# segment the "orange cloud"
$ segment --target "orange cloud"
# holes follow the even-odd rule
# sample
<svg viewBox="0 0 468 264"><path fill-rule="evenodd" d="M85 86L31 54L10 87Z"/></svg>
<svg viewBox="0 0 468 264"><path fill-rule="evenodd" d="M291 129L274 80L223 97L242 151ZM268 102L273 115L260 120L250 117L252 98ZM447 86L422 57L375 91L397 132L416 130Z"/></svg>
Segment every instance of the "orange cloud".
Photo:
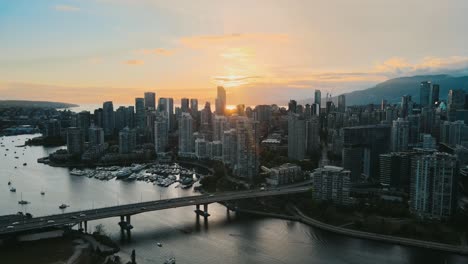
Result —
<svg viewBox="0 0 468 264"><path fill-rule="evenodd" d="M82 10L78 7L69 5L57 5L53 7L56 11L69 12L76 12Z"/></svg>
<svg viewBox="0 0 468 264"><path fill-rule="evenodd" d="M143 65L144 63L144 61L142 60L132 59L134 60L130 60L124 61L124 64L131 65Z"/></svg>
<svg viewBox="0 0 468 264"><path fill-rule="evenodd" d="M169 56L173 54L175 52L172 50L170 50L162 48L158 48L154 49L143 49L136 52L145 55L162 55Z"/></svg>

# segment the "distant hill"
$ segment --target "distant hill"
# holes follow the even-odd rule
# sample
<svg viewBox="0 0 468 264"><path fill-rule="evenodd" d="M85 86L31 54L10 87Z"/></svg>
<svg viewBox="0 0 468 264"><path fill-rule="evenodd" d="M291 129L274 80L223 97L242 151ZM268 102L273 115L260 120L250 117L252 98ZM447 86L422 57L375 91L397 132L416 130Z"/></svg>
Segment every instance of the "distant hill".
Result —
<svg viewBox="0 0 468 264"><path fill-rule="evenodd" d="M459 77L455 77L448 75L425 75L421 76L403 77L388 80L378 84L374 87L363 90L351 92L346 94L346 105L359 105L373 103L380 104L382 99L386 99L390 103L394 103L401 102L401 96L406 95L411 95L413 101L419 103L419 94L420 82L425 81L429 81L440 85L440 99L446 99L450 89L462 89L468 92L468 76Z"/></svg>
<svg viewBox="0 0 468 264"><path fill-rule="evenodd" d="M58 102L38 101L16 100L0 100L0 108L11 107L15 107L36 108L65 108L76 107L79 105L74 104Z"/></svg>
<svg viewBox="0 0 468 264"><path fill-rule="evenodd" d="M419 94L420 82L425 81L429 81L440 85L440 99L445 100L450 89L462 89L468 92L468 76L456 77L448 75L421 75L419 76L403 77L391 79L376 85L374 87L362 90L346 93L346 105L363 105L372 103L376 104L380 104L382 99L386 100L390 103L397 103L401 102L401 97L404 95L411 95L414 102L419 103ZM302 100L298 103L304 104L312 102L313 98ZM333 101L337 103L337 97L333 97ZM324 98L322 98L322 104L324 104Z"/></svg>

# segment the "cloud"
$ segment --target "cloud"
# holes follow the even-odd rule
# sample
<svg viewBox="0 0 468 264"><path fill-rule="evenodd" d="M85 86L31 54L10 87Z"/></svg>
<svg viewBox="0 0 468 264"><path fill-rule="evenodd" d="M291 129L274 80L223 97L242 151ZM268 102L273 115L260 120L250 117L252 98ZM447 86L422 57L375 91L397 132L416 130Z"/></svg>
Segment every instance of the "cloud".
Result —
<svg viewBox="0 0 468 264"><path fill-rule="evenodd" d="M398 77L403 75L408 76L415 75L438 74L446 74L458 76L461 75L468 75L468 57L458 56L452 56L444 58L436 57L426 57L416 63L409 63L406 59L397 57L396 58L392 58L376 66L374 72L384 75L390 78Z"/></svg>
<svg viewBox="0 0 468 264"><path fill-rule="evenodd" d="M82 10L78 7L69 5L57 5L52 8L56 10L56 11L69 12L76 12Z"/></svg>
<svg viewBox="0 0 468 264"><path fill-rule="evenodd" d="M169 56L174 54L174 52L175 51L162 48L158 48L154 49L146 49L138 50L137 53L145 55L162 55Z"/></svg>
<svg viewBox="0 0 468 264"><path fill-rule="evenodd" d="M143 65L144 63L144 61L142 60L132 59L134 60L128 60L123 62L124 64L131 65Z"/></svg>
<svg viewBox="0 0 468 264"><path fill-rule="evenodd" d="M215 46L219 46L231 44L251 43L260 41L265 42L285 42L289 40L289 35L285 34L273 34L255 33L241 34L235 33L237 34L213 35L202 35L198 36L184 37L180 39L180 43L185 46L196 49L209 48Z"/></svg>
<svg viewBox="0 0 468 264"><path fill-rule="evenodd" d="M231 87L235 87L248 84L255 81L256 80L262 78L261 76L257 76L253 75L254 76L217 76L213 77L213 79L214 83L218 86Z"/></svg>

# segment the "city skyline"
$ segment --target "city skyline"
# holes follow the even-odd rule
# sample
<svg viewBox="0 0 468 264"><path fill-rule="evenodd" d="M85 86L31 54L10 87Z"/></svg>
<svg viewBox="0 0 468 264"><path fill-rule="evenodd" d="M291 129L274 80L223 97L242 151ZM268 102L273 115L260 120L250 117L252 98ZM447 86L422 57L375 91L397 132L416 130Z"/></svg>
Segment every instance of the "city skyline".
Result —
<svg viewBox="0 0 468 264"><path fill-rule="evenodd" d="M17 1L3 2L0 14L0 34L9 37L0 42L0 48L4 53L0 60L0 90L3 99L51 100L80 103L99 103L105 100L127 105L146 91L157 91L157 97L192 98L213 102L216 95L213 87L224 85L231 106L242 102L248 105L264 103L280 103L286 95L290 98L312 97L315 88L336 95L354 90L363 89L390 78L409 75L447 73L457 76L468 74L468 58L467 37L456 30L466 19L463 12L468 6L465 2L455 1L450 5L433 1L395 1L377 4L372 1L362 1L359 7L345 1L293 1L227 2L202 1L194 6L185 1L170 3L159 1L64 1L43 2ZM431 27L427 27L427 21L431 21Z"/></svg>

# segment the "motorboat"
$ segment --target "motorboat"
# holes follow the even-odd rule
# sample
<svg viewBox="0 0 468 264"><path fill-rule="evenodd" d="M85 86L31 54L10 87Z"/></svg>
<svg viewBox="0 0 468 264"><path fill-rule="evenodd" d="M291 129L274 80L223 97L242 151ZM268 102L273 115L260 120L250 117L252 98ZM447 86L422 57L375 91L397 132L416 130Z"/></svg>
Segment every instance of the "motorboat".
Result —
<svg viewBox="0 0 468 264"><path fill-rule="evenodd" d="M69 205L63 204L62 204L58 207L61 209L67 209L65 208L69 207Z"/></svg>
<svg viewBox="0 0 468 264"><path fill-rule="evenodd" d="M86 174L86 172L85 171L74 168L74 169L70 171L70 174L76 176L82 176Z"/></svg>
<svg viewBox="0 0 468 264"><path fill-rule="evenodd" d="M162 247L162 243L159 243L158 241L157 245L158 247Z"/></svg>
<svg viewBox="0 0 468 264"><path fill-rule="evenodd" d="M127 168L124 168L120 170L114 175L118 178L116 179L124 178L128 177L133 173L131 169Z"/></svg>
<svg viewBox="0 0 468 264"><path fill-rule="evenodd" d="M167 260L163 263L166 264L175 264L176 262L175 257L170 257L172 258L166 259Z"/></svg>
<svg viewBox="0 0 468 264"><path fill-rule="evenodd" d="M16 188L12 187L10 188L10 192L16 192Z"/></svg>

